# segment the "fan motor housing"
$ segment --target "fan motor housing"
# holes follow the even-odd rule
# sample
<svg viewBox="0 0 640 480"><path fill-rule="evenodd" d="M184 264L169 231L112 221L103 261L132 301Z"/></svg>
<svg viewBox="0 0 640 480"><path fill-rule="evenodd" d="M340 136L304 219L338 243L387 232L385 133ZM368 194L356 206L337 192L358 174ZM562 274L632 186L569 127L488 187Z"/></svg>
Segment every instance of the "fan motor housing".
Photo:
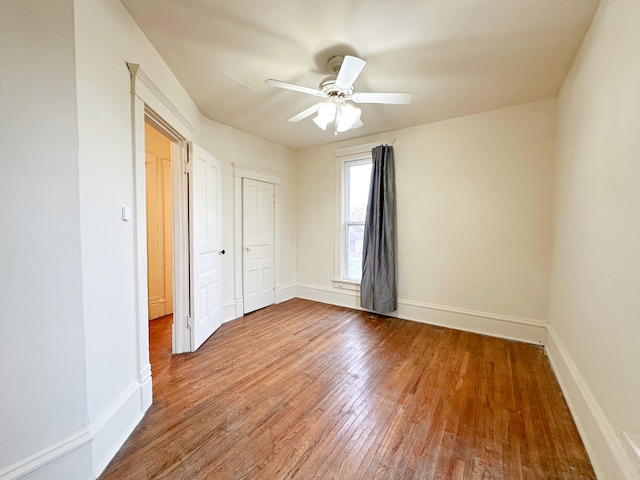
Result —
<svg viewBox="0 0 640 480"><path fill-rule="evenodd" d="M319 89L328 96L341 95L345 96L350 95L354 92L353 86L347 89L342 89L338 88L335 84L336 78L336 74L331 76L327 77L320 82Z"/></svg>

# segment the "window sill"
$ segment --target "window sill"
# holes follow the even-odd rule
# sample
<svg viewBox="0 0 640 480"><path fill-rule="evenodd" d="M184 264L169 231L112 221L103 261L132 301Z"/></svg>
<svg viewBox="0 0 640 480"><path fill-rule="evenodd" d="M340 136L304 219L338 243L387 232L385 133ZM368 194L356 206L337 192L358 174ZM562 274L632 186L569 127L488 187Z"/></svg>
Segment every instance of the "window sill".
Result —
<svg viewBox="0 0 640 480"><path fill-rule="evenodd" d="M351 280L332 279L333 285L336 288L347 290L356 291L360 291L360 282Z"/></svg>

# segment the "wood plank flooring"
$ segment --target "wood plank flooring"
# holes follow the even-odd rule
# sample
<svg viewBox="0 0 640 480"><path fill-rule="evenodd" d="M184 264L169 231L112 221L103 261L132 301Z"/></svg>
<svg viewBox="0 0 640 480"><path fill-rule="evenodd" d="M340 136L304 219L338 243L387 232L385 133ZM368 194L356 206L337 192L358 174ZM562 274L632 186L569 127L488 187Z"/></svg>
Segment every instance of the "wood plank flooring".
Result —
<svg viewBox="0 0 640 480"><path fill-rule="evenodd" d="M154 405L99 479L222 479L437 479L450 480L545 479L596 479L559 387L542 348L308 301L295 299L250 314L224 325L194 354L170 356L170 321L151 326Z"/></svg>

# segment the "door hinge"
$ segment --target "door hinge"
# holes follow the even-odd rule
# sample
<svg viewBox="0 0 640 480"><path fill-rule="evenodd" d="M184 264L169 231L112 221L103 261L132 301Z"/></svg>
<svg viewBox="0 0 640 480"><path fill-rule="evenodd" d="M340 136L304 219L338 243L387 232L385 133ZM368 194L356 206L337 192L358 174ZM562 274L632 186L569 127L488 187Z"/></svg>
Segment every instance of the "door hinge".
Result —
<svg viewBox="0 0 640 480"><path fill-rule="evenodd" d="M183 172L184 174L188 174L191 173L191 163L187 161L183 162Z"/></svg>
<svg viewBox="0 0 640 480"><path fill-rule="evenodd" d="M193 325L193 321L192 317L188 316L186 318L187 324L187 328L190 329L191 329Z"/></svg>

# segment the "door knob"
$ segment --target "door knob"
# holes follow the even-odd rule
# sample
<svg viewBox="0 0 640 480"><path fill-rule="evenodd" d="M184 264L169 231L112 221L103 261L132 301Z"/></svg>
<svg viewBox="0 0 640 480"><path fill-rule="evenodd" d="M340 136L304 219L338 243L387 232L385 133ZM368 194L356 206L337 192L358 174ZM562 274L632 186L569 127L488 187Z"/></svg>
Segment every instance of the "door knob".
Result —
<svg viewBox="0 0 640 480"><path fill-rule="evenodd" d="M224 255L226 253L225 250L226 249L222 249L220 252L220 254Z"/></svg>
<svg viewBox="0 0 640 480"><path fill-rule="evenodd" d="M248 245L246 248L246 251L250 251L251 249L250 245L249 247Z"/></svg>

